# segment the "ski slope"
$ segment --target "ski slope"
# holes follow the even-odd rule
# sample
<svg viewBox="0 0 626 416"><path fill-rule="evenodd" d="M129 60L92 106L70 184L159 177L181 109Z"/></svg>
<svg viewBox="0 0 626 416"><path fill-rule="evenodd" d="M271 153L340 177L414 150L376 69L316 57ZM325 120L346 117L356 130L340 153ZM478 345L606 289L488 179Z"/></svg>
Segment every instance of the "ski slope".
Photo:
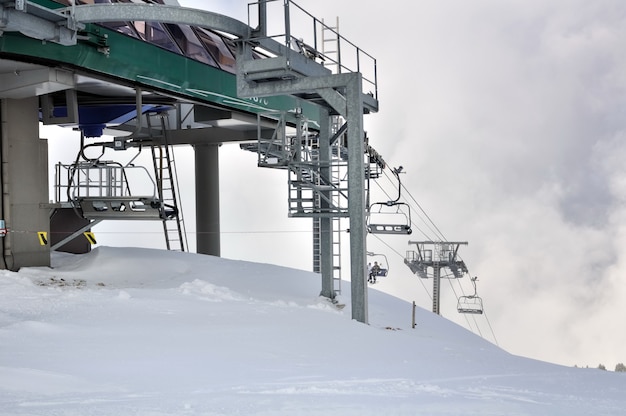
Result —
<svg viewBox="0 0 626 416"><path fill-rule="evenodd" d="M17 273L0 270L0 414L9 416L182 415L447 415L623 415L626 408L626 374L590 369L569 368L512 355L453 323L419 308L416 329L411 329L411 304L372 289L369 294L369 326L350 320L349 284L343 284L345 308L340 309L319 296L320 277L308 272L271 265L229 260L201 255L148 249L99 247L86 255L54 254L52 268L26 268Z"/></svg>

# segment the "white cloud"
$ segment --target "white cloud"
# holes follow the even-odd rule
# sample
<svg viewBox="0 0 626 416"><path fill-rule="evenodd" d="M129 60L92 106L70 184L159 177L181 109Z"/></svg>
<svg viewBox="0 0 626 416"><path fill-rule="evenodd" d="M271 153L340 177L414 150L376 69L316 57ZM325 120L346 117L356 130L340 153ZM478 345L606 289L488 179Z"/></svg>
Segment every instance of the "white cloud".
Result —
<svg viewBox="0 0 626 416"><path fill-rule="evenodd" d="M626 59L621 43L626 33L626 5L618 1L497 2L491 1L458 2L446 1L404 2L398 8L376 2L303 2L304 7L330 17L340 15L341 32L379 60L380 113L365 117L371 143L391 165L403 165L407 172L402 181L450 240L468 240L471 244L461 251L472 272L480 276L479 287L500 342L512 351L567 364L591 364L623 362L620 334L610 322L623 314L623 293L620 275L624 273L623 206L626 178L623 166ZM406 298L411 283L416 293L424 290L414 279L398 283ZM407 246L392 239L388 242L402 254ZM369 11L355 17L354 8Z"/></svg>
<svg viewBox="0 0 626 416"><path fill-rule="evenodd" d="M626 173L622 164L626 153L624 110L626 106L626 51L621 45L626 34L626 4L618 0L582 1L432 1L404 2L303 0L296 2L316 16L331 21L340 16L340 33L378 59L380 112L364 117L371 143L392 166L404 165L403 183L449 239L471 243L461 251L473 274L480 276L478 287L500 344L516 353L566 364L596 365L601 361L609 367L624 360L622 345L626 342L616 318L623 315L626 232ZM222 231L271 231L276 233L223 234L223 255L305 268L310 268L310 235L297 233L310 227L302 221L287 218L286 175L256 168L253 158L225 145L222 149ZM368 237L369 249L390 257L390 276L379 286L429 308L428 290L433 282L420 281L402 264L408 238L392 237L380 241ZM205 8L246 21L245 3L181 1L183 6ZM445 284L441 310L448 317L463 323L464 317L455 316L451 291ZM416 231L410 239L423 238ZM484 320L478 323L487 332ZM295 229L296 233L277 233Z"/></svg>

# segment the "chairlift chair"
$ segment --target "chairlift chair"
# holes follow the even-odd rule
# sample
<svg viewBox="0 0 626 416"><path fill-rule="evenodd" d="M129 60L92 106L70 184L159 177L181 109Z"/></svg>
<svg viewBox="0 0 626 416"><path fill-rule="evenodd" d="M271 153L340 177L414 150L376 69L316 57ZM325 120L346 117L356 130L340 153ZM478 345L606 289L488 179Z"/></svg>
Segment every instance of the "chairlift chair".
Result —
<svg viewBox="0 0 626 416"><path fill-rule="evenodd" d="M167 219L172 209L165 209L157 194L157 185L145 167L129 164L125 165L111 161L92 160L90 161L78 161L71 165L62 167L68 170L68 201L73 201L80 209L83 217L89 219L123 219L134 220L143 219L150 220ZM131 192L131 181L134 188L140 188L139 193Z"/></svg>
<svg viewBox="0 0 626 416"><path fill-rule="evenodd" d="M459 297L457 305L457 309L459 313L476 314L483 314L483 304L482 300L479 296L475 295L470 295L468 296L463 296Z"/></svg>
<svg viewBox="0 0 626 416"><path fill-rule="evenodd" d="M391 170L398 181L398 193L396 199L383 202L378 202L374 203L369 207L367 221L367 231L374 234L396 234L409 235L412 233L411 224L411 215L410 206L403 202L399 202L401 197L401 183L399 175L402 171L404 167L400 166Z"/></svg>
<svg viewBox="0 0 626 416"><path fill-rule="evenodd" d="M374 257L378 257L376 256L383 257L385 260L385 264L387 264L387 268L382 267L382 261L380 265L379 263L379 268L376 274L374 275L377 277L386 277L388 274L389 269L388 268L389 263L386 256L383 254L378 254L371 252L367 252L367 256Z"/></svg>
<svg viewBox="0 0 626 416"><path fill-rule="evenodd" d="M370 206L367 221L367 231L373 234L394 234L409 235L412 233L411 224L410 207L406 203L390 201L388 202L380 202L374 203Z"/></svg>
<svg viewBox="0 0 626 416"><path fill-rule="evenodd" d="M376 277L386 277L388 274L388 269L386 268L382 268L382 267L378 269L378 271L373 275Z"/></svg>
<svg viewBox="0 0 626 416"><path fill-rule="evenodd" d="M471 282L474 288L474 292L472 295L468 295L459 297L457 305L457 309L459 313L476 314L483 314L483 303L481 298L477 295L477 291L476 284L477 277L471 277Z"/></svg>

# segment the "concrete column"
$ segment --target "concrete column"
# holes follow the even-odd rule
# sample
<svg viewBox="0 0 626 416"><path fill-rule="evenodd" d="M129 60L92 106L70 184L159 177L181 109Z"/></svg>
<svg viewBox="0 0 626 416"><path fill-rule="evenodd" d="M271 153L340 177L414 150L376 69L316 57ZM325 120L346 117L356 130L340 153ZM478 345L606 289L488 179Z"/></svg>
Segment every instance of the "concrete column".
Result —
<svg viewBox="0 0 626 416"><path fill-rule="evenodd" d="M213 144L204 144L200 145L194 145L195 155L196 213L196 233L197 253L219 256L221 251L220 247L219 180L219 145Z"/></svg>
<svg viewBox="0 0 626 416"><path fill-rule="evenodd" d="M2 199L0 205L0 219L4 219L9 232L0 241L2 248L0 259L0 268L16 270L22 267L50 266L50 254L49 245L41 245L38 233L45 233L46 240L50 238L48 199L48 162L47 141L39 139L39 103L37 97L23 99L5 99L0 102L0 122L1 160L2 164L1 177Z"/></svg>

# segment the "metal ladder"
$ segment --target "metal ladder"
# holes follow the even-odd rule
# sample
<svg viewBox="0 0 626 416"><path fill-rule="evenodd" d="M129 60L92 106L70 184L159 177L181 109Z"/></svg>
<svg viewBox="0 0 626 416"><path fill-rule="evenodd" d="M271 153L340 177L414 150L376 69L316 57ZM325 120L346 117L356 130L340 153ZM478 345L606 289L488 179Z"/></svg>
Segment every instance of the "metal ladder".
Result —
<svg viewBox="0 0 626 416"><path fill-rule="evenodd" d="M154 128L160 129L162 141L156 139L159 137L152 137L151 150L159 199L161 200L163 213L162 218L162 222L167 250L178 251L186 251L188 248L185 225L180 202L179 188L173 149L173 146L169 145L167 140L168 120L167 113L147 114L148 126L151 136ZM157 122L153 124L152 118L158 118Z"/></svg>
<svg viewBox="0 0 626 416"><path fill-rule="evenodd" d="M337 294L341 294L342 269L341 264L341 217L333 217L332 222L332 226L333 232L332 236L333 268L333 277L334 289ZM331 181L339 187L339 185L342 181L342 173L339 163L331 163ZM331 134L333 135L338 131L341 124L342 124L339 116L334 116L331 120ZM337 140L337 143L333 146L337 147L336 156L337 159L341 159L341 140ZM341 201L337 200L333 202L339 206L340 202ZM334 156L335 152L331 151L331 160ZM340 197L336 194L333 196L337 199Z"/></svg>
<svg viewBox="0 0 626 416"><path fill-rule="evenodd" d="M341 264L341 217L335 216L332 219L332 248L333 280L333 289L336 294L341 294L342 269ZM313 217L313 246L314 272L320 272L321 262L321 236L320 217ZM338 189L342 181L340 163L331 163L330 170L330 183ZM333 117L331 124L331 134L337 133L340 123L339 117ZM341 158L340 141L334 145L338 148L331 151L331 158ZM334 192L332 196L333 199L332 204L336 206L340 206L339 195ZM318 195L315 204L318 208L320 207L321 199ZM319 153L314 153L315 157L319 160Z"/></svg>
<svg viewBox="0 0 626 416"><path fill-rule="evenodd" d="M341 294L341 284L342 278L341 269L341 225L340 218L336 217L332 219L333 234L332 239L333 272L333 289L336 294ZM317 273L321 273L321 234L320 217L313 217L313 272Z"/></svg>
<svg viewBox="0 0 626 416"><path fill-rule="evenodd" d="M313 251L313 273L321 273L321 231L320 218L313 217L313 243L312 247Z"/></svg>
<svg viewBox="0 0 626 416"><path fill-rule="evenodd" d="M332 73L336 74L341 73L340 37L339 36L339 17L336 17L334 26L326 25L326 22L322 19L323 27L321 34L322 40L322 53L330 59L324 62L324 66L330 69ZM341 217L333 217L332 222L332 227L333 279L333 288L336 294L341 294L342 269L341 264ZM333 163L331 166L331 182L339 186L342 180L339 163ZM337 133L341 124L340 116L333 116L331 119L331 135ZM331 153L337 159L342 159L342 152L340 139ZM333 202L339 206L340 202L337 200Z"/></svg>
<svg viewBox="0 0 626 416"><path fill-rule="evenodd" d="M333 235L332 239L333 251L333 288L336 294L341 294L342 271L341 264L341 219L338 217L333 217Z"/></svg>
<svg viewBox="0 0 626 416"><path fill-rule="evenodd" d="M336 294L341 294L341 283L342 279L341 268L341 217L332 217L332 253L333 289ZM313 217L313 271L317 273L321 273L321 232L320 217ZM332 173L333 179L339 175L339 168L332 164ZM319 207L320 199L318 195L315 205Z"/></svg>
<svg viewBox="0 0 626 416"><path fill-rule="evenodd" d="M330 69L333 74L341 73L341 67L339 63L341 62L340 49L339 24L339 17L336 17L335 26L326 25L328 24L322 18L323 28L321 32L322 42L322 52L326 57L330 58L328 62L324 62L324 66Z"/></svg>
<svg viewBox="0 0 626 416"><path fill-rule="evenodd" d="M313 242L313 271L316 273L321 273L321 254L322 250L321 241L321 219L318 217L312 217L313 223L313 236L312 234ZM319 208L321 204L321 198L318 196L315 197L314 207ZM319 160L319 152L315 152L315 158Z"/></svg>

